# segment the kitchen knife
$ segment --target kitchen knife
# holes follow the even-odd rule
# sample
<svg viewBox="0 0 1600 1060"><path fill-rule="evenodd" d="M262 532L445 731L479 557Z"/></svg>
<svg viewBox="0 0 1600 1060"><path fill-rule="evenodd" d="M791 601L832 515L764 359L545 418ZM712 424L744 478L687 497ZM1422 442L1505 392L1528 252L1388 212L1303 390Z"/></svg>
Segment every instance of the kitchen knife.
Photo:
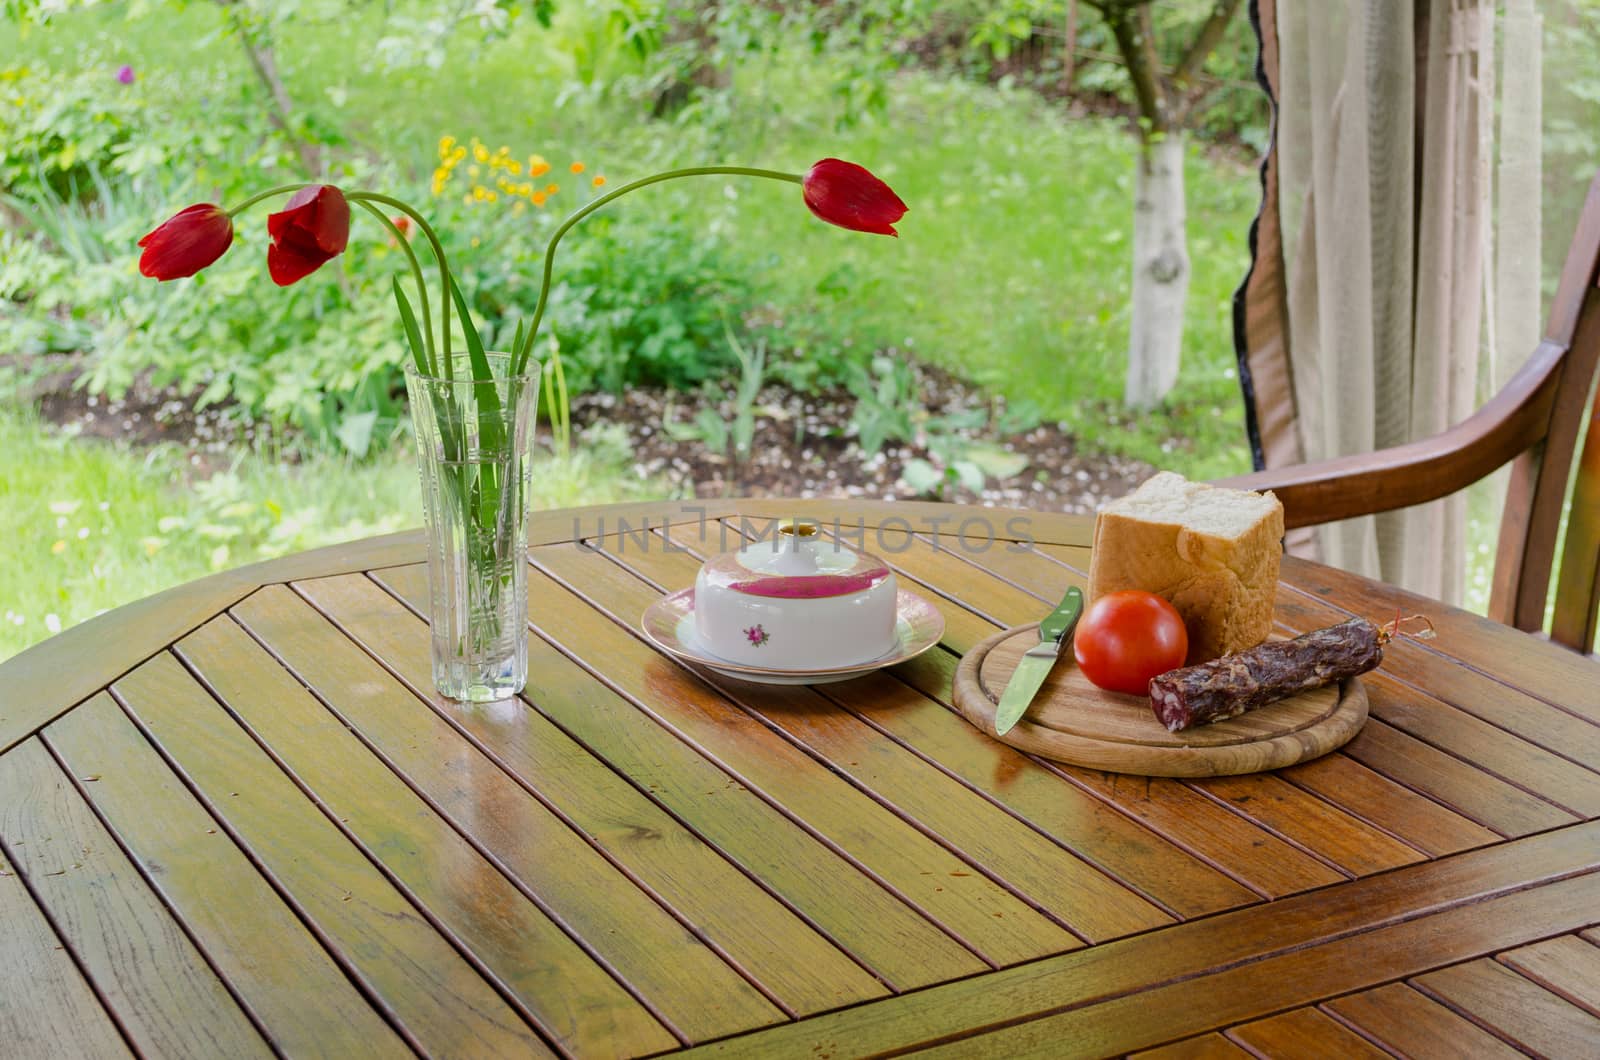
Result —
<svg viewBox="0 0 1600 1060"><path fill-rule="evenodd" d="M1068 589L1060 604L1038 624L1039 643L1026 652L1008 681L996 710L995 727L996 735L1004 735L1020 720L1055 663L1064 645L1071 643L1072 635L1083 609L1083 592L1075 586Z"/></svg>

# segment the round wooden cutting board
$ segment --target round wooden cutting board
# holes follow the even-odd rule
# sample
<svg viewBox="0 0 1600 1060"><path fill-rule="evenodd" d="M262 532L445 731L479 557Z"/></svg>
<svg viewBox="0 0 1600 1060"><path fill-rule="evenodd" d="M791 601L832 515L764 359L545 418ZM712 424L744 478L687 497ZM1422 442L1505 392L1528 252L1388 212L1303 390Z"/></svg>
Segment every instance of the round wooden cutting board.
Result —
<svg viewBox="0 0 1600 1060"><path fill-rule="evenodd" d="M1358 678L1299 695L1222 722L1170 734L1156 718L1147 698L1108 692L1091 685L1078 668L1068 646L1039 691L1024 718L1000 740L1034 754L1074 765L1136 775L1192 777L1235 775L1275 769L1323 755L1347 743L1359 730L1369 714L1366 694ZM954 702L968 720L990 736L995 736L994 714L1002 692L1023 653L1038 642L1037 624L1006 630L981 642L960 661L954 682Z"/></svg>

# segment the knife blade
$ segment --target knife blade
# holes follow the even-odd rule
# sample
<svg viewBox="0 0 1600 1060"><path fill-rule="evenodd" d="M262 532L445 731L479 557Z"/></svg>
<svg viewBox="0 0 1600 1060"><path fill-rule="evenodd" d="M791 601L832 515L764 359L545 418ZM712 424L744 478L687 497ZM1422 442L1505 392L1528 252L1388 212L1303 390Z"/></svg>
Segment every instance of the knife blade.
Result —
<svg viewBox="0 0 1600 1060"><path fill-rule="evenodd" d="M1008 681L995 714L995 735L1004 735L1023 717L1036 694L1053 667L1064 645L1069 643L1083 608L1083 592L1075 586L1068 589L1060 603L1039 625L1039 643L1026 652Z"/></svg>

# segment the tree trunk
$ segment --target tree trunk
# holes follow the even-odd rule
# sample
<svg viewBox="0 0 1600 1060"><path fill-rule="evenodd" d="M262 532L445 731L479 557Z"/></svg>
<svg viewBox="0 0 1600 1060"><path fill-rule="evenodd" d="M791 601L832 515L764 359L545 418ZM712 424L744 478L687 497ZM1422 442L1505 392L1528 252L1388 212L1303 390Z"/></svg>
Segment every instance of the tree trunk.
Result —
<svg viewBox="0 0 1600 1060"><path fill-rule="evenodd" d="M225 8L253 71L266 93L268 118L296 151L308 179L315 179L321 172L321 158L317 148L296 133L291 117L292 106L287 89L278 71L271 42L240 14L236 0L218 0L219 5Z"/></svg>
<svg viewBox="0 0 1600 1060"><path fill-rule="evenodd" d="M1133 408L1149 408L1169 394L1177 379L1182 345L1184 314L1190 269L1186 246L1186 217L1183 167L1184 141L1181 132L1172 130L1142 146L1136 166L1130 342L1125 402Z"/></svg>
<svg viewBox="0 0 1600 1060"><path fill-rule="evenodd" d="M1065 46L1063 58L1063 90L1066 95L1071 96L1075 89L1077 70L1076 62L1079 15L1077 0L1068 0L1066 10L1065 37Z"/></svg>

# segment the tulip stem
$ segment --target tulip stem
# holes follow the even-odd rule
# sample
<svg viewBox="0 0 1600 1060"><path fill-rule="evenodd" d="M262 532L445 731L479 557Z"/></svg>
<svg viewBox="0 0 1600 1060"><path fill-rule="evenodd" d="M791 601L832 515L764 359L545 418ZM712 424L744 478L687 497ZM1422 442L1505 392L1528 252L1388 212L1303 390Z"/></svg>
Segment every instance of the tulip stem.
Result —
<svg viewBox="0 0 1600 1060"><path fill-rule="evenodd" d="M259 193L248 198L225 212L231 218L258 202L276 195L300 190L304 188L314 186L312 183L306 182L278 186Z"/></svg>
<svg viewBox="0 0 1600 1060"><path fill-rule="evenodd" d="M346 198L363 203L368 201L382 203L403 212L415 221L429 242L438 264L442 289L440 297L442 322L441 332L442 361L446 379L454 379L451 359L450 307L451 297L451 278L442 246L432 227L422 215L403 201L379 193L362 191L346 193Z"/></svg>
<svg viewBox="0 0 1600 1060"><path fill-rule="evenodd" d="M679 177L707 175L729 175L752 176L803 184L804 179L801 175L766 169L737 166L707 166L678 169L652 175L624 185L587 203L567 217L552 235L547 245L539 296L530 326L524 334L522 346L514 352L510 369L512 375L521 374L530 353L546 307L552 279L554 257L557 245L566 232L591 213L615 199L646 186Z"/></svg>
<svg viewBox="0 0 1600 1060"><path fill-rule="evenodd" d="M422 316L422 330L431 374L438 376L438 367L429 306L424 275L420 262L405 235L385 213L369 202L357 198L357 204L365 209L389 230L408 259L417 288Z"/></svg>

